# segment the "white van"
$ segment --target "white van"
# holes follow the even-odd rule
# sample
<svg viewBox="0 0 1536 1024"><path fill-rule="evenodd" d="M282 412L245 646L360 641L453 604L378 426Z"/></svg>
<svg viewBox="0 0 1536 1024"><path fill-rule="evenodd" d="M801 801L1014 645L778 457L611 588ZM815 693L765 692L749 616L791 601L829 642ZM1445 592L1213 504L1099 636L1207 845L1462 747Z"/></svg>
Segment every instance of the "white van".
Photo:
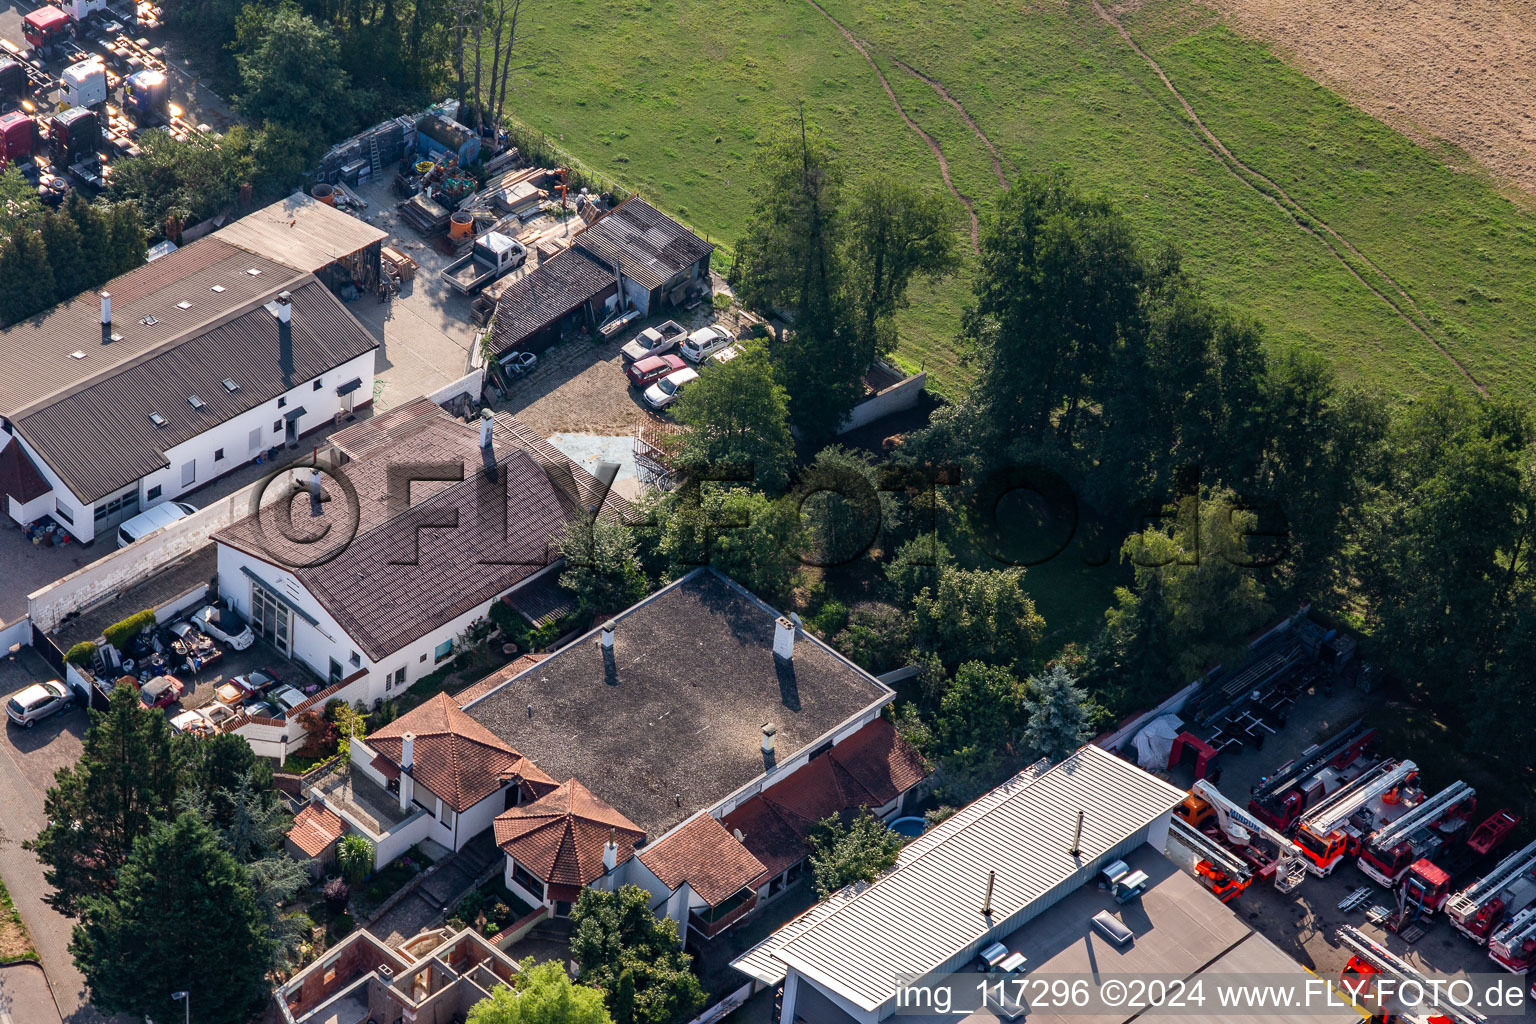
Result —
<svg viewBox="0 0 1536 1024"><path fill-rule="evenodd" d="M154 507L129 519L119 527L117 544L119 548L125 547L169 525L198 511L196 507L187 503L171 501Z"/></svg>

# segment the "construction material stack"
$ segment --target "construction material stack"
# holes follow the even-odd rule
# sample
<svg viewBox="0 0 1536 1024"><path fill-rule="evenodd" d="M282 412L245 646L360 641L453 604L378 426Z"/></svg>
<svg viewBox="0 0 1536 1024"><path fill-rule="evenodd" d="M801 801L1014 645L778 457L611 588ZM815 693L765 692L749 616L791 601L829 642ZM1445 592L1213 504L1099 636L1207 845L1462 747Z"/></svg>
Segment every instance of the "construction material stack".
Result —
<svg viewBox="0 0 1536 1024"><path fill-rule="evenodd" d="M1372 1022L1412 1024L1486 1024L1487 1018L1474 1010L1458 1005L1450 998L1442 998L1441 989L1431 985L1425 975L1381 944L1353 927L1343 926L1336 934L1340 944L1352 953L1339 978L1345 995L1364 1011ZM1395 999L1385 1001L1374 980L1379 977L1393 981L1390 991L1417 998L1409 1012L1404 1012Z"/></svg>
<svg viewBox="0 0 1536 1024"><path fill-rule="evenodd" d="M1254 815L1269 826L1281 831L1291 828L1305 811L1358 777L1378 762L1372 753L1378 732L1358 720L1329 739L1302 752L1294 761L1282 766L1255 790L1248 806Z"/></svg>
<svg viewBox="0 0 1536 1024"><path fill-rule="evenodd" d="M1181 806L1175 810L1175 815L1227 848L1248 864L1256 877L1272 880L1275 887L1282 892L1292 892L1304 879L1307 871L1301 850L1283 835L1259 821L1224 795L1207 780L1198 780Z"/></svg>
<svg viewBox="0 0 1536 1024"><path fill-rule="evenodd" d="M1418 771L1415 762L1388 759L1378 764L1306 812L1298 824L1295 839L1305 858L1308 871L1320 877L1328 876L1347 856L1358 855L1365 836L1417 806L1424 797L1416 783Z"/></svg>
<svg viewBox="0 0 1536 1024"><path fill-rule="evenodd" d="M1454 927L1481 945L1486 944L1491 934L1509 918L1536 904L1536 840L1503 859L1491 871L1476 882L1450 897L1446 904L1446 912Z"/></svg>
<svg viewBox="0 0 1536 1024"><path fill-rule="evenodd" d="M1379 884L1391 888L1399 882L1415 862L1421 859L1433 860L1466 828L1476 807L1475 791L1470 785L1458 780L1395 819L1372 832L1363 845L1358 864L1363 873Z"/></svg>

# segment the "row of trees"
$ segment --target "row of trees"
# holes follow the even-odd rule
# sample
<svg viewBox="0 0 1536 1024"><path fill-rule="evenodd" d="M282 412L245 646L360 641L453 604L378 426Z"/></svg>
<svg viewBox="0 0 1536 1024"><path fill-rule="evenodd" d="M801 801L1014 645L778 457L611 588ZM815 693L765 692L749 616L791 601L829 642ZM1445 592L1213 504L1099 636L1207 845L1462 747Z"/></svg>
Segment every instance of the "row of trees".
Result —
<svg viewBox="0 0 1536 1024"><path fill-rule="evenodd" d="M0 220L5 233L0 238L0 327L17 323L139 265L144 259L145 235L135 207L122 204L92 204L75 195L61 209L48 209L37 202L36 193L13 167L0 173Z"/></svg>
<svg viewBox="0 0 1536 1024"><path fill-rule="evenodd" d="M197 990L199 1020L244 1024L269 996L268 973L294 965L313 922L287 905L309 880L304 868L281 850L290 821L277 800L270 763L256 756L244 738L229 733L202 740L172 735L163 712L142 708L135 689L125 685L113 690L107 710L93 713L78 762L58 771L44 801L49 825L26 845L42 863L52 906L76 920L70 949L97 1006L105 1011L171 1021L183 1010L169 996L174 991Z"/></svg>

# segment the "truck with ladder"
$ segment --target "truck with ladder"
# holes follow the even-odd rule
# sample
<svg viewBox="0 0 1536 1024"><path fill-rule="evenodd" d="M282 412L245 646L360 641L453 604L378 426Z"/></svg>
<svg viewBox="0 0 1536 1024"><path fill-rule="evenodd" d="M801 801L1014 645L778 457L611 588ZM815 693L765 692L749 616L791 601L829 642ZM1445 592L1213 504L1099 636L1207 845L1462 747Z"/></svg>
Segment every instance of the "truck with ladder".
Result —
<svg viewBox="0 0 1536 1024"><path fill-rule="evenodd" d="M1417 860L1432 860L1449 850L1450 846L1468 826L1476 807L1475 789L1462 781L1458 780L1392 821L1377 828L1368 835L1358 858L1358 865L1364 874L1380 885L1393 888Z"/></svg>
<svg viewBox="0 0 1536 1024"><path fill-rule="evenodd" d="M1450 845L1434 856L1420 856L1410 864L1397 883L1400 909L1398 927L1433 915L1444 909L1452 896L1514 830L1522 819L1508 808L1501 808L1475 828L1465 842Z"/></svg>
<svg viewBox="0 0 1536 1024"><path fill-rule="evenodd" d="M1358 854L1366 835L1409 810L1423 798L1415 783L1418 771L1415 762L1389 760L1380 763L1313 807L1299 820L1295 834L1296 845L1302 850L1309 871L1320 877L1328 876L1346 857Z"/></svg>
<svg viewBox="0 0 1536 1024"><path fill-rule="evenodd" d="M1248 807L1255 817L1271 827L1283 832L1292 827L1306 810L1343 787L1379 761L1373 754L1378 730L1366 727L1362 720L1357 720L1330 738L1303 751L1297 758L1278 769L1254 789Z"/></svg>
<svg viewBox="0 0 1536 1024"><path fill-rule="evenodd" d="M1197 780L1180 807L1175 809L1175 816L1232 852L1249 866L1256 877L1272 881L1277 890L1291 892L1305 879L1306 869L1302 851L1285 836L1256 819L1244 809L1229 799L1207 780Z"/></svg>
<svg viewBox="0 0 1536 1024"><path fill-rule="evenodd" d="M1252 883L1254 875L1250 865L1215 839L1207 835L1180 817L1172 817L1163 852L1167 857L1214 895L1223 903L1231 903Z"/></svg>
<svg viewBox="0 0 1536 1024"><path fill-rule="evenodd" d="M1510 917L1505 924L1492 934L1488 943L1489 956L1493 961L1512 973L1524 973L1536 965L1536 906L1531 906Z"/></svg>
<svg viewBox="0 0 1536 1024"><path fill-rule="evenodd" d="M1375 940L1352 926L1343 926L1336 933L1339 943L1352 954L1341 972L1339 985L1344 995L1359 1007L1365 1019L1382 1024L1484 1024L1488 1018L1470 1008L1457 1005L1449 999L1436 1000L1441 994L1419 970ZM1390 979L1396 992L1415 994L1415 1003L1405 1011L1398 1000L1379 990L1378 979Z"/></svg>
<svg viewBox="0 0 1536 1024"><path fill-rule="evenodd" d="M1446 913L1454 927L1480 945L1486 945L1492 933L1510 917L1536 904L1536 840L1525 847L1507 856L1483 877L1450 897L1445 906Z"/></svg>

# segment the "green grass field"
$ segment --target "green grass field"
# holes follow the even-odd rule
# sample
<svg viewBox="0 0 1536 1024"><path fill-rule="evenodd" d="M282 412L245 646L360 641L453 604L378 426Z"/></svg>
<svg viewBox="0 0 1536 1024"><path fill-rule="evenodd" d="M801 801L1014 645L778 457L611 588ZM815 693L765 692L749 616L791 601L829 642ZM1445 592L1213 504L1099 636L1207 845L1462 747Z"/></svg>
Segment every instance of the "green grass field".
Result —
<svg viewBox="0 0 1536 1024"><path fill-rule="evenodd" d="M1185 0L1154 0L1123 21L1133 40L1157 63L1231 157L1219 156L1151 66L1085 0L1002 2L995 0L824 0L824 9L861 39L911 118L940 143L956 186L984 215L1001 190L988 151L956 109L901 64L941 81L1003 155L1008 174L1059 168L1119 203L1151 242L1172 241L1215 296L1263 321L1272 339L1324 353L1348 376L1404 395L1447 384L1519 396L1530 394L1536 368L1522 347L1535 325L1536 221L1456 150L1417 146L1218 23L1206 10ZM942 190L936 158L900 117L868 62L808 0L569 0L526 9L522 59L535 65L516 77L509 107L522 122L548 133L581 160L637 189L714 240L730 245L747 220L756 147L801 103L854 169L874 166ZM917 289L903 320L902 359L932 369L943 392L964 383L953 339L969 284L964 270L953 279ZM963 207L954 202L957 231L969 227Z"/></svg>

